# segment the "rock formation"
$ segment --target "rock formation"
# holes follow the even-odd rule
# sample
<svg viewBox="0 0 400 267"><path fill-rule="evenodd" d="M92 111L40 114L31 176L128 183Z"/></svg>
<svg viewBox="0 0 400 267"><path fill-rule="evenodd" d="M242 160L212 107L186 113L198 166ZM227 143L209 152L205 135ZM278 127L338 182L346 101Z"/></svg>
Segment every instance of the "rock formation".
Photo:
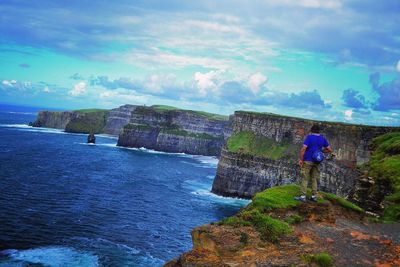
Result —
<svg viewBox="0 0 400 267"><path fill-rule="evenodd" d="M118 107L119 108L111 109L106 115L106 123L104 129L104 133L118 136L125 125L128 124L131 117L131 113L135 110L137 106L135 105L125 105Z"/></svg>
<svg viewBox="0 0 400 267"><path fill-rule="evenodd" d="M71 121L71 119L75 118L79 115L76 112L72 111L62 111L64 112L56 111L40 111L37 118L35 122L30 123L30 126L37 127L53 128L58 129L65 129L67 124Z"/></svg>
<svg viewBox="0 0 400 267"><path fill-rule="evenodd" d="M297 164L299 150L305 137L308 133L313 123L321 123L322 133L329 140L337 159L324 161L321 166L320 189L343 196L349 196L354 188L355 180L361 175L357 167L369 160L371 151L370 146L372 139L387 132L398 130L400 128L366 126L329 122L320 122L290 117L280 116L272 114L236 111L233 120L233 131L232 140L241 133L250 134L252 139L262 138L266 157L251 150L245 151L238 150L233 151L229 147L229 139L227 145L223 148L212 190L217 195L251 198L256 193L273 186L295 182L299 178L300 170ZM254 150L260 149L257 146ZM235 148L236 144L231 144Z"/></svg>
<svg viewBox="0 0 400 267"><path fill-rule="evenodd" d="M182 153L207 155L218 156L223 145L226 139L230 134L230 123L228 117L207 113L188 110L182 110L170 107L158 106L147 107L143 106L135 109L128 124L124 126L118 141L119 146L155 149L160 151Z"/></svg>
<svg viewBox="0 0 400 267"><path fill-rule="evenodd" d="M193 250L184 253L177 258L166 263L164 267L211 267L246 266L398 266L400 262L400 238L397 234L400 230L400 224L387 225L383 224L368 224L369 219L361 208L333 194L321 194L319 203L308 202L301 203L292 199L301 192L297 186L289 185L269 189L256 195L251 203L235 215L218 222L196 227L192 232Z"/></svg>

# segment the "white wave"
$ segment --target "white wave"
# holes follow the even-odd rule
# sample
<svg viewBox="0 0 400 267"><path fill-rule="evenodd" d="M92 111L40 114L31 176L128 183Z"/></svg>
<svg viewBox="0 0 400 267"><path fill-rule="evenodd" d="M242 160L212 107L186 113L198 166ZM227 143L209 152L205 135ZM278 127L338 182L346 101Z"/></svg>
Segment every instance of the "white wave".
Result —
<svg viewBox="0 0 400 267"><path fill-rule="evenodd" d="M199 189L195 191L190 192L193 194L198 196L210 198L215 201L219 202L223 202L223 203L236 205L240 206L244 206L250 203L252 201L250 200L237 198L229 197L225 197L217 195L213 193L209 190L205 189Z"/></svg>
<svg viewBox="0 0 400 267"><path fill-rule="evenodd" d="M21 261L26 263L37 264L41 264L46 266L55 267L72 267L85 266L90 267L99 266L99 260L97 256L86 252L79 252L72 248L66 247L43 247L39 248L23 250L11 250L3 251L4 255L8 256L10 259L10 263L17 261ZM9 264L6 262L4 262L4 264ZM10 265L3 265L8 266Z"/></svg>
<svg viewBox="0 0 400 267"><path fill-rule="evenodd" d="M215 177L215 175L210 175L206 176L206 178L213 180Z"/></svg>
<svg viewBox="0 0 400 267"><path fill-rule="evenodd" d="M0 127L11 128L35 128L26 124L0 124Z"/></svg>
<svg viewBox="0 0 400 267"><path fill-rule="evenodd" d="M32 112L18 112L10 111L6 113L12 114L25 115L35 115L38 113Z"/></svg>

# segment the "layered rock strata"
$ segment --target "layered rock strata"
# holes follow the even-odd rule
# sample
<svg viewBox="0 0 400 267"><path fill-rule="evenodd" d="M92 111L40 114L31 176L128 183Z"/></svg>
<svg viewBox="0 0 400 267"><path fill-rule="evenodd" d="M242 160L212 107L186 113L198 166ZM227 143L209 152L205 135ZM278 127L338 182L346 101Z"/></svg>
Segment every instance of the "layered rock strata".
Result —
<svg viewBox="0 0 400 267"><path fill-rule="evenodd" d="M300 178L300 169L297 164L298 153L309 130L314 123L321 124L322 133L329 141L336 155L335 160L325 160L321 165L321 177L319 181L320 189L346 197L352 194L356 180L360 175L360 171L356 168L369 160L371 152L370 145L373 138L391 131L399 130L399 128L387 127L378 127L329 122L321 122L271 114L236 111L233 120L233 135L243 132L249 132L255 135L269 140L275 144L289 147L278 159L271 159L255 155L251 153L238 151L231 152L226 145L222 151L212 189L218 195L251 198L256 193L273 186L295 182Z"/></svg>
<svg viewBox="0 0 400 267"><path fill-rule="evenodd" d="M182 153L218 156L225 141L230 135L230 123L227 117L218 116L211 114L187 110L171 109L165 109L154 107L137 107L134 111L128 124L124 126L119 136L118 145L126 147L143 147L160 151Z"/></svg>

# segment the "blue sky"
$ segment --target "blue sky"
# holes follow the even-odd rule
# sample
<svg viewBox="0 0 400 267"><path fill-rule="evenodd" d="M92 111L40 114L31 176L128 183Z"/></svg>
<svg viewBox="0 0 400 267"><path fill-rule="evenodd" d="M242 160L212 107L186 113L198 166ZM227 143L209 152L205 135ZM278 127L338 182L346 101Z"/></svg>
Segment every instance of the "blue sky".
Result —
<svg viewBox="0 0 400 267"><path fill-rule="evenodd" d="M0 8L0 102L67 109L94 107L110 108L125 104L164 104L225 114L230 114L237 110L255 110L316 119L380 125L400 125L400 7L400 2L396 0L374 1L320 0L186 1L147 0L143 1L116 0L112 1L63 1L41 0L33 1L1 0Z"/></svg>

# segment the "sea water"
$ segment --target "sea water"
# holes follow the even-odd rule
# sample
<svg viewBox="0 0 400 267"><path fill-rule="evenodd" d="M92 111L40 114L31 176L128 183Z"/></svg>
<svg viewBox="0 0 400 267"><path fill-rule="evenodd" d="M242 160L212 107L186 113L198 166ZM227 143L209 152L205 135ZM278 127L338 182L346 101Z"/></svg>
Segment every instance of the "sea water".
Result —
<svg viewBox="0 0 400 267"><path fill-rule="evenodd" d="M0 266L125 266L160 266L191 248L190 230L197 226L219 220L236 213L248 201L216 196L209 191L216 171L218 159L211 157L164 153L145 149L131 149L116 147L116 137L97 135L96 145L86 145L86 135L65 133L61 130L29 127L28 122L35 120L38 109L1 105L0 113Z"/></svg>

